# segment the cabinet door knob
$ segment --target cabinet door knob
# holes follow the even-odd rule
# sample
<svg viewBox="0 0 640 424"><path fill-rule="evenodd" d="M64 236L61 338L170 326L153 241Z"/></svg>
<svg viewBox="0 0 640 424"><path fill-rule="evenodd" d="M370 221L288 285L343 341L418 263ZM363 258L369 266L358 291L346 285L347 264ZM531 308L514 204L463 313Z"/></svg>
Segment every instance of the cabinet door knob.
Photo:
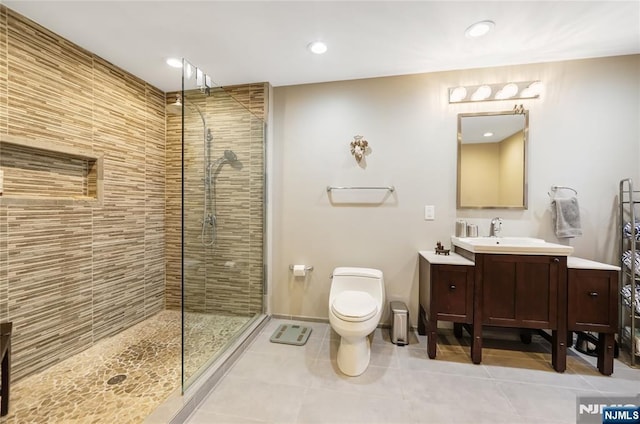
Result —
<svg viewBox="0 0 640 424"><path fill-rule="evenodd" d="M560 262L559 258L555 258L552 260L556 263L559 263Z"/></svg>
<svg viewBox="0 0 640 424"><path fill-rule="evenodd" d="M453 284L452 283L449 287L450 290L455 290L456 288L457 287Z"/></svg>
<svg viewBox="0 0 640 424"><path fill-rule="evenodd" d="M598 295L598 293L596 292L589 292L589 294L588 292L589 296L593 297L597 297Z"/></svg>

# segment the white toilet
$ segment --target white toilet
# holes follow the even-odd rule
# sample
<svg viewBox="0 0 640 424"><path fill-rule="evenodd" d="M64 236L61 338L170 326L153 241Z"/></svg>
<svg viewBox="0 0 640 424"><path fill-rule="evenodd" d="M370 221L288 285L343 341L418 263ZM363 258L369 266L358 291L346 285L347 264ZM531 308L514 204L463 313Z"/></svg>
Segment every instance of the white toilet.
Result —
<svg viewBox="0 0 640 424"><path fill-rule="evenodd" d="M348 376L357 376L363 373L368 366L370 359L370 342L367 336L374 331L381 319L385 297L385 291L382 271L368 268L338 267L333 272L329 300L329 320L331 326L341 337L337 355L337 363L340 370Z"/></svg>

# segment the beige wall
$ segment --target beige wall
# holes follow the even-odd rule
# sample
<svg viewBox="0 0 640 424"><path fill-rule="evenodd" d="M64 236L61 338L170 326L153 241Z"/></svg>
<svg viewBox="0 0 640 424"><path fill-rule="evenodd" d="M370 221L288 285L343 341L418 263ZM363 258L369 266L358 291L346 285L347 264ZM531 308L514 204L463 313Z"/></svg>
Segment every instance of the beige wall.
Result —
<svg viewBox="0 0 640 424"><path fill-rule="evenodd" d="M489 204L501 204L500 178L502 161L500 143L472 143L461 145L460 154L461 152L460 166L462 171L460 176L461 180L461 186L465 188L461 200L461 204L468 206L481 206Z"/></svg>
<svg viewBox="0 0 640 424"><path fill-rule="evenodd" d="M500 155L500 162L499 166L500 170L499 187L499 205L521 206L523 201L523 188L524 184L523 177L524 153L523 132L518 132L503 140L499 143Z"/></svg>
<svg viewBox="0 0 640 424"><path fill-rule="evenodd" d="M164 96L161 91L0 5L0 133L26 140L44 142L61 149L83 149L104 157L104 200L102 205L73 202L54 204L39 188L43 180L64 179L65 165L52 167L49 174L43 166L31 171L34 179L16 182L24 167L9 154L3 156L0 144L0 167L4 172L7 190L5 200L0 200L0 321L14 322L13 349L13 378L18 379L55 363L89 347L99 340L117 333L164 308L164 237L165 147ZM37 198L28 204L8 203L9 194L18 195L28 193ZM35 155L39 164L46 163L47 158L32 150L28 154Z"/></svg>
<svg viewBox="0 0 640 424"><path fill-rule="evenodd" d="M491 68L274 88L273 171L273 251L271 308L275 314L326 318L331 269L340 265L377 267L384 271L388 299L407 301L415 325L418 287L418 250L432 249L439 239L448 247L457 216L479 225L481 235L488 235L489 221L494 215L503 218L503 234L539 237L558 242L552 230L547 191L555 184L570 186L578 190L584 236L560 242L574 246L576 256L612 263L616 262L617 212L616 196L620 178L639 177L640 55L631 56ZM540 99L518 101L530 112L529 152L529 210L455 210L457 113L512 110L514 101L447 104L447 89L454 86L541 79L546 89ZM380 204L331 204L325 189L327 185L375 185L394 184L397 190ZM349 151L349 144L355 134L364 135L371 145L371 154L366 157L366 167L358 166ZM305 280L293 279L287 266L301 262L316 267ZM435 221L424 221L424 205L435 205Z"/></svg>

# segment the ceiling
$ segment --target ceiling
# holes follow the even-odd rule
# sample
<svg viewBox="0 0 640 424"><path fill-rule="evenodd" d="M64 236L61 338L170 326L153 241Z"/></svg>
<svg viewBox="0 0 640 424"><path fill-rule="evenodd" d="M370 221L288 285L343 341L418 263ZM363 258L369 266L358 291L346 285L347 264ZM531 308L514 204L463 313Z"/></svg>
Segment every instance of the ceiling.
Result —
<svg viewBox="0 0 640 424"><path fill-rule="evenodd" d="M181 70L168 67L165 63L167 57L184 57L208 74L216 85L227 85L267 81L277 86L406 74L633 54L640 54L640 1L409 1L55 1L3 0L5 5L166 92L181 88ZM463 32L470 24L487 19L495 22L494 30L481 39L467 39ZM313 55L305 47L318 38L329 44L325 55Z"/></svg>

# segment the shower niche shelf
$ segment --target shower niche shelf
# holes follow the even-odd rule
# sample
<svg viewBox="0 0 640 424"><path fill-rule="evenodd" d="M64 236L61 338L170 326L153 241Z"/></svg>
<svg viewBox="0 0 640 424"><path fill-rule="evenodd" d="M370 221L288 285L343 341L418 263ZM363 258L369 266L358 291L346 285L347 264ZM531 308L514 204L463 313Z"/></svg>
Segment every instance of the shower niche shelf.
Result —
<svg viewBox="0 0 640 424"><path fill-rule="evenodd" d="M55 142L32 140L0 133L0 170L4 173L0 204L62 205L84 203L98 206L102 204L103 192L103 154L97 154L87 149L56 145Z"/></svg>

